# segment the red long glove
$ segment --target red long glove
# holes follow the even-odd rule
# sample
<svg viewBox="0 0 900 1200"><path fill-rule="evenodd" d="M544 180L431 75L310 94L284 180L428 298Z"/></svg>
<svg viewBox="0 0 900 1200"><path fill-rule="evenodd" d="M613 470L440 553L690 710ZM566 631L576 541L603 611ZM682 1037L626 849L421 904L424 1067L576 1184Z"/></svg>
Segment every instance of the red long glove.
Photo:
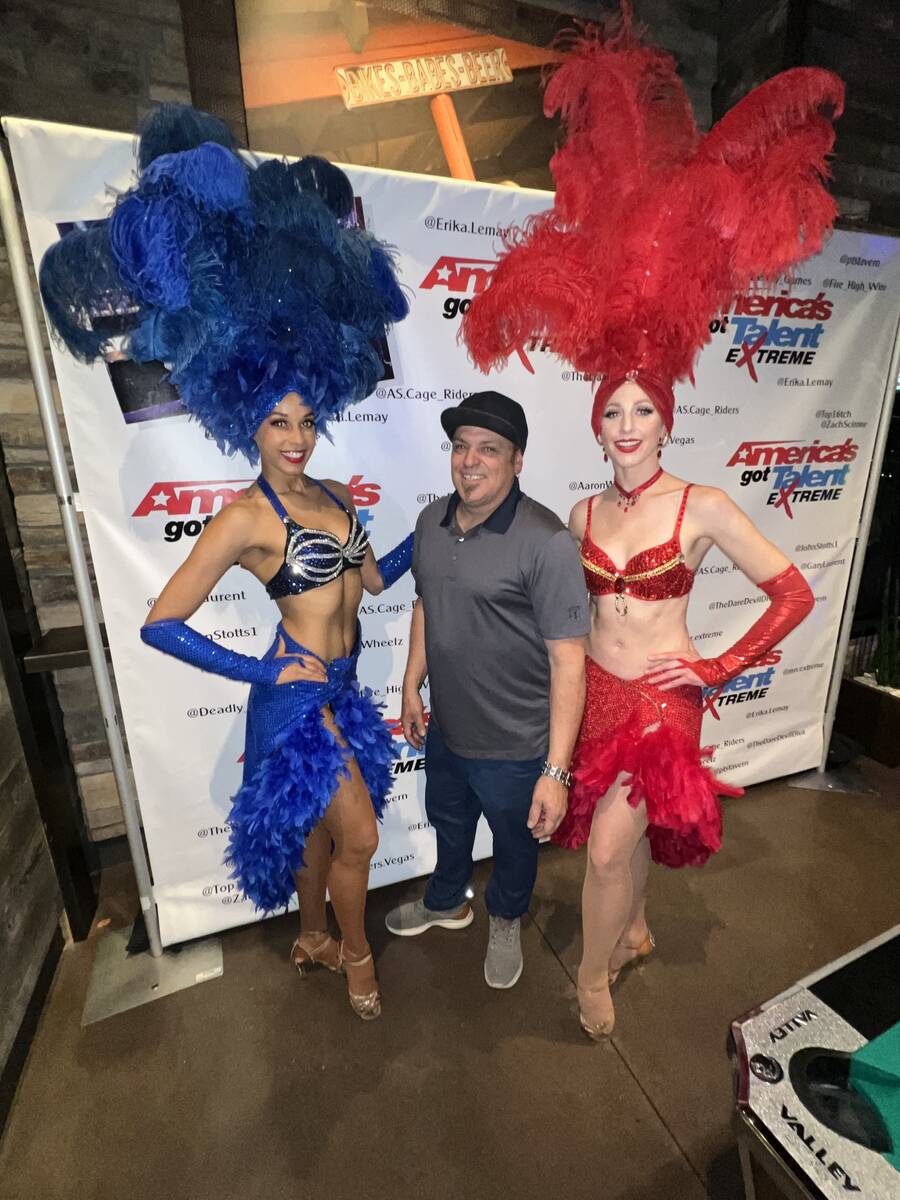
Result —
<svg viewBox="0 0 900 1200"><path fill-rule="evenodd" d="M682 659L681 663L694 671L707 687L720 685L740 674L785 638L811 612L815 602L811 589L798 569L792 564L776 576L757 585L771 598L771 603L756 623L728 650L718 657L691 661Z"/></svg>

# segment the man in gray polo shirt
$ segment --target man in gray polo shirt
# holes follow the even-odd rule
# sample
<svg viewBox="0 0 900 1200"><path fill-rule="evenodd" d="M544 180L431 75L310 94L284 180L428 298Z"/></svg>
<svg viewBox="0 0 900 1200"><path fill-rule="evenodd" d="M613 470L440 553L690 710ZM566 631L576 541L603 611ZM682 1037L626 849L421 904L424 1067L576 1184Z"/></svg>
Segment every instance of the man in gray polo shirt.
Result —
<svg viewBox="0 0 900 1200"><path fill-rule="evenodd" d="M589 631L588 601L575 542L556 514L521 493L518 480L529 430L520 404L496 392L481 392L442 412L441 422L452 441L451 474L456 491L424 508L416 525L413 570L417 591L403 691L402 720L405 736L417 749L426 744L426 811L437 837L437 864L423 899L402 905L387 915L387 929L403 937L419 934L434 926L458 930L473 921L468 889L477 821L483 811L493 834L493 872L484 897L491 921L484 975L490 987L512 988L521 974L520 918L527 910L536 877L538 841L554 831L566 811L570 762L584 703L584 637ZM427 733L420 691L427 673L433 711Z"/></svg>

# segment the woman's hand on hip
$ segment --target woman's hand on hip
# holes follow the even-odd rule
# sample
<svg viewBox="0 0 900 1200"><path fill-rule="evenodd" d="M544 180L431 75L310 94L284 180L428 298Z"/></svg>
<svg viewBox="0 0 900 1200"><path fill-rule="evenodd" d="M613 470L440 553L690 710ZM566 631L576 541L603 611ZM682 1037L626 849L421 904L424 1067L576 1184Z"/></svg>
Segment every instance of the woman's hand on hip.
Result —
<svg viewBox="0 0 900 1200"><path fill-rule="evenodd" d="M286 663L275 683L280 684L299 681L314 682L327 682L328 678L326 666L320 659L314 657L295 654L289 654L285 652L285 641L280 637L276 660L284 658Z"/></svg>
<svg viewBox="0 0 900 1200"><path fill-rule="evenodd" d="M690 651L681 653L667 652L648 655L649 670L645 677L646 682L663 690L670 690L683 686L705 686L702 677L689 665L693 661L697 661L701 658L692 647Z"/></svg>

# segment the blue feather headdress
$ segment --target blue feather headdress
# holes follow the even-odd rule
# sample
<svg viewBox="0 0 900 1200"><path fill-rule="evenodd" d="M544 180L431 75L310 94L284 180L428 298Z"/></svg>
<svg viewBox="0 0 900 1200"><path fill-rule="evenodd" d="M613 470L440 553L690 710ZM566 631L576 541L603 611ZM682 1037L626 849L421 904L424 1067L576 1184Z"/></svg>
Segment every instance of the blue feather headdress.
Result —
<svg viewBox="0 0 900 1200"><path fill-rule="evenodd" d="M321 158L309 157L293 162L270 160L251 166L238 154L231 134L219 120L185 106L165 105L152 114L140 132L137 185L120 196L108 221L68 234L46 252L40 268L40 285L46 311L57 334L76 357L89 363L107 353L125 325L125 352L136 362L162 361L188 410L227 453L241 452L256 462L254 433L285 393L295 391L314 412L318 427L373 391L384 371L377 341L409 311L388 250L371 235L351 225L354 199L345 173Z"/></svg>

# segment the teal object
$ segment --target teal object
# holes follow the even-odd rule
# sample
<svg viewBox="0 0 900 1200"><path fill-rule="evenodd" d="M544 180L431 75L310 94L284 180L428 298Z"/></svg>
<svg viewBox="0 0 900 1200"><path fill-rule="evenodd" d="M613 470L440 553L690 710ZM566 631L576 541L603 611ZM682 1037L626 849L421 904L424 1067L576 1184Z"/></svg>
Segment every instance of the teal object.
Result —
<svg viewBox="0 0 900 1200"><path fill-rule="evenodd" d="M865 1097L879 1113L889 1133L894 1148L883 1156L896 1170L900 1171L900 1021L851 1056L849 1078L854 1089Z"/></svg>

